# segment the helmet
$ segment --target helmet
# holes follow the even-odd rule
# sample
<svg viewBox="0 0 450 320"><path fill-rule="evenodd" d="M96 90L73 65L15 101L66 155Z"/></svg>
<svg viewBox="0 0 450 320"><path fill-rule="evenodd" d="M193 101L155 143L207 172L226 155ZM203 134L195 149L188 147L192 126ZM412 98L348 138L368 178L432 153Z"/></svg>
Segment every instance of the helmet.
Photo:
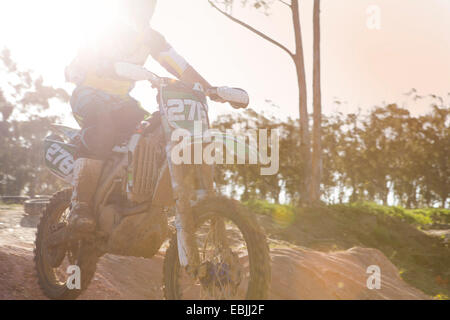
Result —
<svg viewBox="0 0 450 320"><path fill-rule="evenodd" d="M139 1L144 2L145 10L149 10L147 11L149 15L149 20L151 20L154 14L156 8L157 2L157 0L141 0Z"/></svg>
<svg viewBox="0 0 450 320"><path fill-rule="evenodd" d="M121 0L125 7L125 10L128 14L129 18L139 25L147 25L152 18L156 8L157 0Z"/></svg>

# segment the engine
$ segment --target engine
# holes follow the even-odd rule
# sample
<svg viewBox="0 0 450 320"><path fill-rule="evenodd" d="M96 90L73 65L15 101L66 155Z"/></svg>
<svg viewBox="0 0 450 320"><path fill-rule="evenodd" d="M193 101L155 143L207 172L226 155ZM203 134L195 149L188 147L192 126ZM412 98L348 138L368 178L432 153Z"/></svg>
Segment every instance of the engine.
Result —
<svg viewBox="0 0 450 320"><path fill-rule="evenodd" d="M148 135L144 137L141 136L135 146L131 148L128 154L128 167L126 191L129 200L138 203L145 202L151 200L158 178L161 155L160 141L157 135Z"/></svg>

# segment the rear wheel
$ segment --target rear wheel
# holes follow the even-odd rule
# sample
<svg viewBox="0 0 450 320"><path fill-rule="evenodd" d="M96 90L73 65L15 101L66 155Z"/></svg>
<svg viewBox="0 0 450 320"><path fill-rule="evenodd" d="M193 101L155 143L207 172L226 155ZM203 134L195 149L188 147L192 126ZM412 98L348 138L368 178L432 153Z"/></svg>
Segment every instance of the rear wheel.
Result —
<svg viewBox="0 0 450 320"><path fill-rule="evenodd" d="M98 257L93 243L84 240L74 241L70 244L55 246L48 241L48 236L66 226L69 210L72 189L65 189L54 194L50 200L44 211L37 229L34 256L36 270L39 284L43 292L48 298L55 299L76 299L88 286L95 272ZM77 282L72 276L76 274L79 269L80 288L76 288ZM75 287L68 285L68 282L74 285Z"/></svg>
<svg viewBox="0 0 450 320"><path fill-rule="evenodd" d="M197 278L192 277L179 264L176 233L172 238L164 259L163 276L164 292L166 299L224 299L267 299L271 277L269 251L266 238L253 217L240 206L238 202L229 199L216 197L207 199L193 208L196 224L196 231L197 242L200 258L200 265Z"/></svg>

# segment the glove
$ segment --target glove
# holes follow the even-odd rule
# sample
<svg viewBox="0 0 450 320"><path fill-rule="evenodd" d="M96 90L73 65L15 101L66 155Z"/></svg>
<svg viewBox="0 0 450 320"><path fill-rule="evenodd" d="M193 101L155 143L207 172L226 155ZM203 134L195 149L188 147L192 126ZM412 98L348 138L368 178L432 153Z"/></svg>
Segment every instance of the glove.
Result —
<svg viewBox="0 0 450 320"><path fill-rule="evenodd" d="M249 104L249 97L246 91L242 89L237 88L221 87L217 87L209 90L208 96L214 101L219 102L229 102L232 107L238 109L242 108L246 108Z"/></svg>

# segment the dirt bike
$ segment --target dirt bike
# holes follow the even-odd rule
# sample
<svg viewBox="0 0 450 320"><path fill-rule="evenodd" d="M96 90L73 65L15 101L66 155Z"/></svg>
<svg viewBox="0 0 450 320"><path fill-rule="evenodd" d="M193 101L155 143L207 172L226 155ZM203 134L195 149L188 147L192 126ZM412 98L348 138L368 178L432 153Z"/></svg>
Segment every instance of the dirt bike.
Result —
<svg viewBox="0 0 450 320"><path fill-rule="evenodd" d="M150 72L147 80L158 90L159 118L156 122L143 121L129 140L113 149L113 155L105 162L94 200L94 213L97 220L96 233L79 237L71 230L67 221L70 210L71 187L54 194L42 215L37 230L35 245L35 263L40 287L46 296L53 299L75 299L87 288L94 275L99 258L106 253L118 255L151 258L162 249L166 248L163 267L163 286L165 299L263 299L267 297L271 277L269 251L266 238L251 213L247 212L237 201L215 194L213 184L213 165L199 164L175 164L172 160L172 152L177 143L171 139L175 130L180 129L193 136L195 121L209 129L207 96L239 106L239 101L233 101L237 89L213 88L205 92L198 85L190 86L182 82L166 78L160 78ZM61 126L55 126L55 133L45 139L45 161L48 168L59 177L70 183L73 169L75 148L70 142L79 134L77 130ZM79 286L68 286L69 266L79 267ZM169 212L174 212L174 217L170 217Z"/></svg>

